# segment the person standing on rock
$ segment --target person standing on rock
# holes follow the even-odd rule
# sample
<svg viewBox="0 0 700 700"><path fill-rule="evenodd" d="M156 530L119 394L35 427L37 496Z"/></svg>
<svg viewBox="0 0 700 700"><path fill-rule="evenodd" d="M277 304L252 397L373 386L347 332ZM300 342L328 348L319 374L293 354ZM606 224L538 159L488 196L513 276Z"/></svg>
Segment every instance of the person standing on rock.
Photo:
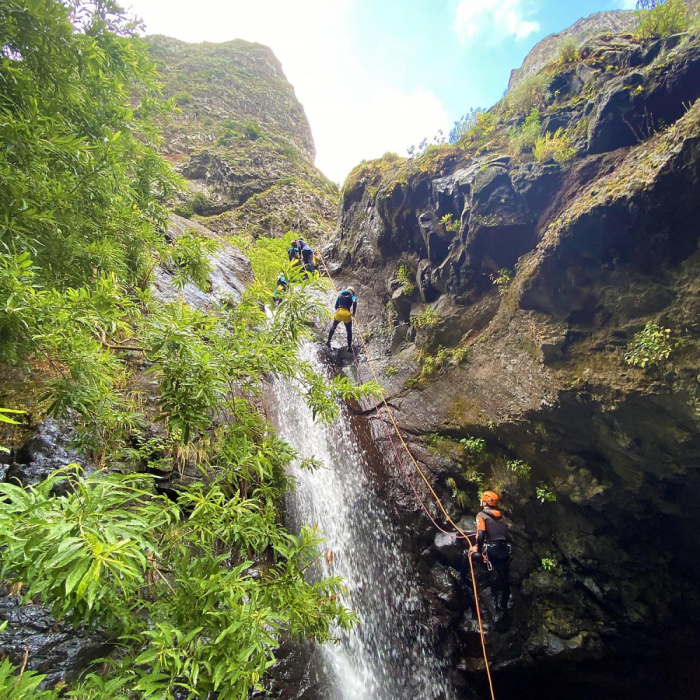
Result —
<svg viewBox="0 0 700 700"><path fill-rule="evenodd" d="M297 265L300 261L300 251L298 245L298 240L291 240L290 247L287 252L290 263L294 263L296 261Z"/></svg>
<svg viewBox="0 0 700 700"><path fill-rule="evenodd" d="M345 326L347 335L347 343L348 351L352 351L352 319L355 315L357 306L357 297L353 287L348 286L345 290L341 291L336 300L335 307L334 321L329 333L328 339L326 344L329 349L331 348L331 340L339 323L343 322Z"/></svg>
<svg viewBox="0 0 700 700"><path fill-rule="evenodd" d="M470 557L476 553L482 554L488 569L496 572L496 589L497 607L502 612L507 612L510 595L509 570L510 560L510 547L507 522L498 507L499 495L492 491L483 491L480 503L482 509L476 517L477 537L476 544L470 547L468 553Z"/></svg>
<svg viewBox="0 0 700 700"><path fill-rule="evenodd" d="M300 258L305 269L308 273L312 273L315 271L315 267L313 259L313 249L301 238L297 240Z"/></svg>

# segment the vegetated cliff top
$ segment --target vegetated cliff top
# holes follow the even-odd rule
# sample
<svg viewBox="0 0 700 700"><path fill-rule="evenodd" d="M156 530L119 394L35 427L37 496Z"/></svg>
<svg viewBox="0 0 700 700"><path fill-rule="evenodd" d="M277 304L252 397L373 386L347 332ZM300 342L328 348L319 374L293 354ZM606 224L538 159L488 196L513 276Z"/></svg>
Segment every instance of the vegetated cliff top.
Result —
<svg viewBox="0 0 700 700"><path fill-rule="evenodd" d="M163 124L164 153L185 178L190 192L176 208L176 213L188 217L194 216L211 229L222 235L279 236L291 229L317 239L324 237L334 221L337 202L337 188L313 164L315 149L309 124L303 109L272 50L265 46L237 39L229 42L191 44L160 35L146 38L163 79L164 94L174 99L179 111Z"/></svg>
<svg viewBox="0 0 700 700"><path fill-rule="evenodd" d="M524 78L537 72L552 60L556 59L560 45L568 39L573 39L578 44L582 43L587 39L598 34L611 33L618 33L630 31L635 27L637 19L636 13L630 9L595 13L579 20L571 26L562 31L549 35L536 44L525 58L521 67L512 71L509 82L509 89L516 87Z"/></svg>
<svg viewBox="0 0 700 700"><path fill-rule="evenodd" d="M618 34L635 31L639 16L635 10L615 10L595 13L579 20L569 27L561 31L549 35L536 44L526 57L519 69L512 70L508 86L509 90L517 86L527 77L536 73L548 63L556 59L561 45L568 40L573 40L578 46L596 35L607 34ZM694 11L700 5L700 0L686 0L686 4Z"/></svg>

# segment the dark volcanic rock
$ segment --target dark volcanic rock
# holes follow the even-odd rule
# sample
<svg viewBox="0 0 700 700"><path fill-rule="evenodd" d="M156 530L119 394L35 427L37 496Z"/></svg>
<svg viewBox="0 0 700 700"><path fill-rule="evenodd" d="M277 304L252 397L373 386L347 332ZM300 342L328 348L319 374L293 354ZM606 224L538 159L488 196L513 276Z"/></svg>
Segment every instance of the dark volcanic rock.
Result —
<svg viewBox="0 0 700 700"><path fill-rule="evenodd" d="M43 685L51 688L58 683L72 680L92 662L108 653L110 648L104 635L99 632L77 629L70 624L58 622L42 605L33 603L20 604L20 596L10 595L3 589L0 593L0 622L8 621L8 625L0 635L0 655L8 658L14 665L21 667L26 656L26 668L46 675Z"/></svg>
<svg viewBox="0 0 700 700"><path fill-rule="evenodd" d="M617 697L622 691L639 698L671 698L685 691L684 669L698 650L700 555L697 521L700 492L700 282L700 93L697 38L671 45L642 45L627 37L605 37L591 42L592 61L561 73L561 84L574 95L548 108L543 127L578 129L577 157L571 164L537 163L496 151L461 155L456 147L414 162L388 158L358 167L344 187L339 233L329 247L336 273L360 288L361 323L374 326L369 351L396 418L414 454L453 517L471 521L476 509L477 479L501 492L515 539L512 565L513 607L504 618L495 611L488 573L476 571L492 661L504 697ZM460 546L433 531L402 478L387 465L386 497L397 505L396 519L410 532L432 624L456 673L471 674L483 668L471 594L446 587L445 568L458 563ZM684 343L658 366L645 370L625 363L627 343L650 321L668 329ZM442 347L467 349L463 363L446 362L428 378L418 378L422 356L438 357ZM406 295L395 281L399 262L413 272L417 291ZM477 460L455 440L475 436L485 441L484 461ZM434 322L420 326L428 291L433 295ZM496 290L491 276L508 266L513 281ZM508 465L518 458L531 466L530 477L518 477ZM648 132L640 131L636 119L655 113ZM388 301L396 312L388 327L383 307ZM670 127L656 134L662 114ZM412 333L397 333L412 318ZM586 155L588 136L595 154ZM678 637L676 622L687 621Z"/></svg>
<svg viewBox="0 0 700 700"><path fill-rule="evenodd" d="M69 446L74 435L73 429L69 423L51 418L46 418L37 426L35 434L17 450L11 453L10 462L5 472L3 480L23 485L37 484L45 479L52 472L72 464L84 464L84 457Z"/></svg>

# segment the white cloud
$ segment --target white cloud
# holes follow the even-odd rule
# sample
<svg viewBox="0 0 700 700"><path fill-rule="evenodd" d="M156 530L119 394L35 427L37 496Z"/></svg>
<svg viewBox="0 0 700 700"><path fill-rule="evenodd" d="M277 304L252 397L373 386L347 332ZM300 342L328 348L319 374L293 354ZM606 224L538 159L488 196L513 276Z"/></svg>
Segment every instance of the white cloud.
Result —
<svg viewBox="0 0 700 700"><path fill-rule="evenodd" d="M220 42L237 38L262 43L270 47L281 62L284 70L307 114L316 146L318 167L332 180L342 182L350 170L362 160L377 157L390 149L404 155L407 147L418 142L425 136L432 137L439 128L445 129L449 121L443 105L433 92L420 89L405 93L394 89L378 71L364 65L354 50L344 29L354 10L354 0L200 0L194 5L191 0L132 0L134 13L144 18L149 33L161 33L190 42L209 41Z"/></svg>
<svg viewBox="0 0 700 700"><path fill-rule="evenodd" d="M524 0L460 0L454 19L453 28L462 44L466 44L477 36L487 35L495 43L513 35L518 40L522 39L539 30L539 23L525 19L528 14Z"/></svg>
<svg viewBox="0 0 700 700"><path fill-rule="evenodd" d="M617 0L617 4L619 5L621 9L635 9L637 5L637 0Z"/></svg>

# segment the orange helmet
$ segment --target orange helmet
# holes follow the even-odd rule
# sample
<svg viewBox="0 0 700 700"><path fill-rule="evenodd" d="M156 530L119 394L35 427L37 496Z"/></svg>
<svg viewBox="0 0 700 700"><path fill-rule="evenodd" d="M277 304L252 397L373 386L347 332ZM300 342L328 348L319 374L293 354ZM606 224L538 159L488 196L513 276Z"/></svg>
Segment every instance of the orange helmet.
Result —
<svg viewBox="0 0 700 700"><path fill-rule="evenodd" d="M490 506L494 506L498 504L499 498L498 494L492 491L484 491L481 496L481 501L485 503L486 505Z"/></svg>

